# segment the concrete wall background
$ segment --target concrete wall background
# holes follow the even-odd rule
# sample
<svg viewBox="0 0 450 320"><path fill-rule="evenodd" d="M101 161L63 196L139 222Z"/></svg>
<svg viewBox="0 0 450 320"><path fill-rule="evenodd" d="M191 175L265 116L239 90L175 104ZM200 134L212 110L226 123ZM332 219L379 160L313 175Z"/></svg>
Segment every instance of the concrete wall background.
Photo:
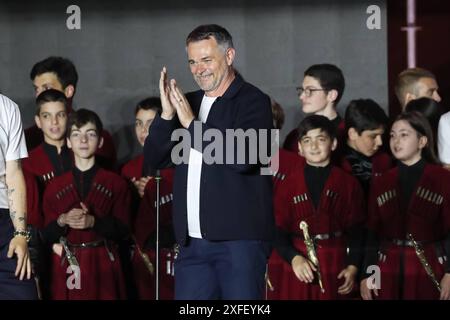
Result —
<svg viewBox="0 0 450 320"><path fill-rule="evenodd" d="M20 105L25 127L33 123L34 108L32 84L29 79L29 73L34 63L50 55L58 55L70 58L76 65L79 75L79 82L73 106L90 108L98 112L116 142L120 161L126 161L140 150L133 133L134 106L141 99L158 93L159 72L163 65L167 66L171 76L176 78L184 91L195 90L196 86L188 69L184 41L188 33L199 24L216 23L225 26L233 36L237 54L235 65L245 78L270 95L282 105L286 114L286 122L281 134L282 138L303 118L295 89L302 81L304 70L311 64L327 62L340 66L346 78L346 90L338 109L342 113L350 100L356 98L373 98L387 110L387 37L386 6L384 0L336 1L329 0L307 1L284 0L218 1L146 1L142 0L89 2L85 1L19 1L1 0L0 8L0 91L14 100ZM81 7L81 30L68 30L66 26L68 15L65 10L71 3ZM381 8L381 30L369 30L366 25L368 6L374 4Z"/></svg>

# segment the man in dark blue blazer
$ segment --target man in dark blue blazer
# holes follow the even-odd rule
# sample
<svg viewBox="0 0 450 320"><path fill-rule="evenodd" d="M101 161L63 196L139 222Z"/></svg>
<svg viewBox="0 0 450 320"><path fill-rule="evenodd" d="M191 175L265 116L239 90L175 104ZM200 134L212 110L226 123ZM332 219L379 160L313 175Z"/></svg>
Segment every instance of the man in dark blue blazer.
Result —
<svg viewBox="0 0 450 320"><path fill-rule="evenodd" d="M201 90L184 95L173 78L168 82L165 66L161 72L160 89L163 112L153 120L144 149L145 161L154 168L162 168L170 162L176 163L174 184L173 221L176 238L181 247L175 265L175 299L259 299L263 298L265 267L271 248L271 242L274 231L274 220L272 208L272 176L263 174L269 153L272 122L270 98L254 86L244 81L232 66L235 55L231 36L226 29L217 25L202 25L193 30L187 38L186 43L190 69ZM181 143L177 143L177 137L183 138Z"/></svg>

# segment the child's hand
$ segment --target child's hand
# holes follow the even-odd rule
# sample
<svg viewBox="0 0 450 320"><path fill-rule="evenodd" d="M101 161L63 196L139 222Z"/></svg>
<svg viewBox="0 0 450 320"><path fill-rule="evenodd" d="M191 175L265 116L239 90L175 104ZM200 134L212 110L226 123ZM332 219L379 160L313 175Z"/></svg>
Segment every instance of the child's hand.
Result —
<svg viewBox="0 0 450 320"><path fill-rule="evenodd" d="M146 177L141 177L138 181L138 192L141 198L145 195L144 194L145 188L147 184L152 178L153 177Z"/></svg>
<svg viewBox="0 0 450 320"><path fill-rule="evenodd" d="M365 300L371 300L373 299L372 292L372 290L376 297L377 295L378 297L378 289L376 288L371 289L368 285L368 279L370 278L365 278L367 279L362 280L360 284L360 289L361 297Z"/></svg>
<svg viewBox="0 0 450 320"><path fill-rule="evenodd" d="M82 229L92 228L94 225L95 221L95 217L91 215L87 214L83 214L78 220L76 220L70 224L69 224L71 228L75 229L84 230Z"/></svg>
<svg viewBox="0 0 450 320"><path fill-rule="evenodd" d="M349 294L352 290L354 285L355 279L357 273L357 269L354 265L350 265L346 267L348 268L343 269L339 274L337 278L340 279L344 278L345 279L344 284L339 287L338 289L338 293L342 295L344 295Z"/></svg>
<svg viewBox="0 0 450 320"><path fill-rule="evenodd" d="M82 209L84 214L88 214L89 212L89 210L87 206L82 202L80 202L80 205Z"/></svg>
<svg viewBox="0 0 450 320"><path fill-rule="evenodd" d="M147 184L153 177L149 177L147 176L145 177L141 177L140 179L132 178L131 181L135 187L138 193L141 198L144 196L145 188Z"/></svg>
<svg viewBox="0 0 450 320"><path fill-rule="evenodd" d="M315 266L312 262L300 255L298 255L293 258L291 263L292 267L293 270L297 278L301 281L306 283L310 283L314 280L314 276L313 272L317 270Z"/></svg>
<svg viewBox="0 0 450 320"><path fill-rule="evenodd" d="M440 299L441 300L450 300L450 273L446 273L443 277L440 283L441 288Z"/></svg>
<svg viewBox="0 0 450 320"><path fill-rule="evenodd" d="M72 225L78 222L78 221L84 214L84 210L79 208L74 208L69 211L69 212L62 214L61 215L58 219L58 224L61 226L67 225L73 229Z"/></svg>
<svg viewBox="0 0 450 320"><path fill-rule="evenodd" d="M52 246L52 251L60 257L62 256L63 251L63 247L62 245L58 243L54 243Z"/></svg>
<svg viewBox="0 0 450 320"><path fill-rule="evenodd" d="M67 215L67 216L72 218L70 219L66 218L66 221L70 221L67 223L71 228L76 229L83 229L92 228L94 225L95 221L95 217L92 215L88 214L89 210L86 205L82 202L80 202L81 209L77 208L71 210Z"/></svg>

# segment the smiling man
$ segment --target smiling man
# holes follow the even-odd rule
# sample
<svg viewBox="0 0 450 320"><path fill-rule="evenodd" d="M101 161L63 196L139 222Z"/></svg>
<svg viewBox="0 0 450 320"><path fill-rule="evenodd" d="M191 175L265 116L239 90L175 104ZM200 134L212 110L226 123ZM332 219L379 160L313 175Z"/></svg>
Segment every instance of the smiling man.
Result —
<svg viewBox="0 0 450 320"><path fill-rule="evenodd" d="M272 209L272 184L270 176L259 175L261 163L237 163L238 154L230 155L235 160L230 164L226 153L227 164L207 163L202 152L212 142L202 140L203 146L191 146L187 162L176 166L174 186L173 222L177 241L181 246L175 266L175 299L262 299L263 295L265 267L270 251L270 241L274 232L274 221ZM150 132L146 140L144 154L152 166L162 168L170 159L171 151L175 144L171 139L172 132L181 127L187 129L194 142L198 133L193 123L201 126L201 133L213 128L220 131L223 138L227 129L258 130L270 130L272 126L272 115L269 97L243 79L233 68L233 62L236 54L230 33L219 25L204 25L196 28L188 36L186 42L190 71L201 90L184 96L174 79L168 81L165 67L161 72L160 87L162 114L156 117L150 128ZM246 142L244 153L254 153L257 146Z"/></svg>

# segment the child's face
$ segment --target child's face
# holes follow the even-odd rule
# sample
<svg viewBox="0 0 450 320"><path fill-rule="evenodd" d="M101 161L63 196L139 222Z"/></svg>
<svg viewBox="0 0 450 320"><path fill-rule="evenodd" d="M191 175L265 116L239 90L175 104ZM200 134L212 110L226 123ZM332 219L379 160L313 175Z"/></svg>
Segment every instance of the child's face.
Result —
<svg viewBox="0 0 450 320"><path fill-rule="evenodd" d="M421 159L421 155L422 149L426 146L427 142L427 138L424 136L419 137L417 132L407 121L403 120L399 120L394 123L391 129L390 136L390 147L393 154L395 158L399 160L408 165L412 165Z"/></svg>
<svg viewBox="0 0 450 320"><path fill-rule="evenodd" d="M71 148L75 156L82 159L88 159L94 157L97 149L100 148L103 142L103 138L101 138L97 132L96 126L93 123L89 122L80 128L78 128L74 125L72 126L72 130L70 135L67 141L69 148Z"/></svg>
<svg viewBox="0 0 450 320"><path fill-rule="evenodd" d="M325 166L329 164L331 152L336 149L337 143L336 139L332 140L329 135L325 132L319 128L308 131L306 135L301 138L299 142L299 148L300 154L305 158L307 163L314 166Z"/></svg>
<svg viewBox="0 0 450 320"><path fill-rule="evenodd" d="M148 134L149 128L152 122L156 115L156 112L153 110L147 110L141 109L137 112L135 122L135 131L137 139L141 146L144 146L145 140L147 138Z"/></svg>
<svg viewBox="0 0 450 320"><path fill-rule="evenodd" d="M357 151L368 157L373 156L383 144L382 137L384 133L384 129L385 128L381 127L373 130L363 130L360 135L354 128L349 128L349 139L352 147Z"/></svg>
<svg viewBox="0 0 450 320"><path fill-rule="evenodd" d="M323 89L317 79L310 76L305 76L302 85L303 89L310 89L315 91L311 91L311 95L309 96L304 92L298 97L302 103L302 111L307 114L317 114L324 110L332 101L329 94L325 91Z"/></svg>
<svg viewBox="0 0 450 320"><path fill-rule="evenodd" d="M45 141L50 144L58 143L59 142L64 141L64 137L66 132L67 118L66 108L63 103L59 102L47 102L41 105L39 115L36 115L35 118L36 125L43 131Z"/></svg>

